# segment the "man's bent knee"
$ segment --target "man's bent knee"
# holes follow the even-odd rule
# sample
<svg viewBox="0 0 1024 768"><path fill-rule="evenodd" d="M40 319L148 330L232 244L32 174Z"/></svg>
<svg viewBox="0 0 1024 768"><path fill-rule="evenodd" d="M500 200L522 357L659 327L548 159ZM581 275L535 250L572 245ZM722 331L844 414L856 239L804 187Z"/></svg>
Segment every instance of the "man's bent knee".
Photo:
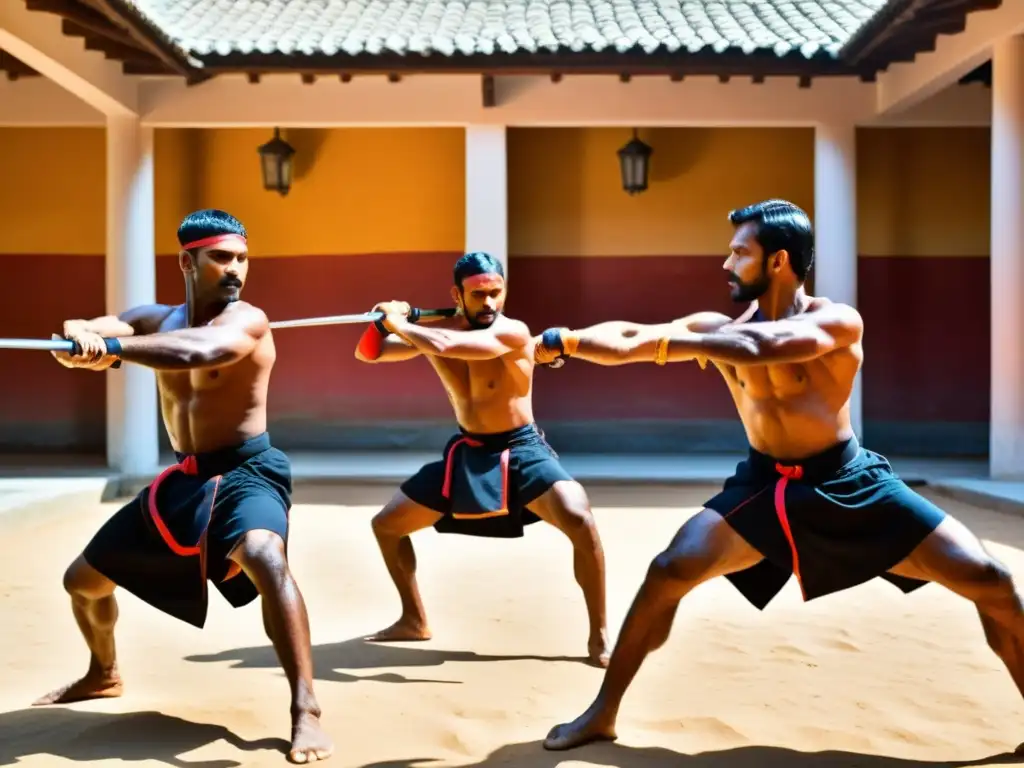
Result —
<svg viewBox="0 0 1024 768"><path fill-rule="evenodd" d="M67 569L63 576L63 587L71 596L88 600L100 600L113 594L116 586L111 580L101 574L86 561L84 557L80 555Z"/></svg>
<svg viewBox="0 0 1024 768"><path fill-rule="evenodd" d="M269 578L279 578L288 574L288 568L284 542L280 535L272 530L249 530L240 539L231 552L230 559L236 562L257 585Z"/></svg>
<svg viewBox="0 0 1024 768"><path fill-rule="evenodd" d="M654 559L648 571L648 580L652 585L663 584L681 586L684 591L710 579L755 565L762 560L763 556L742 539L729 525L719 513L709 509L704 509L685 523L676 535L668 548Z"/></svg>
<svg viewBox="0 0 1024 768"><path fill-rule="evenodd" d="M975 602L979 609L995 611L1020 611L1020 601L1012 575L1008 568L996 559L990 557L978 563L963 575L961 584L964 592Z"/></svg>
<svg viewBox="0 0 1024 768"><path fill-rule="evenodd" d="M372 518L371 523L371 527L374 534L377 538L385 538L393 535L391 531L395 528L391 523L389 515L389 507L385 507Z"/></svg>
<svg viewBox="0 0 1024 768"><path fill-rule="evenodd" d="M558 481L547 491L529 505L529 509L542 519L558 528L571 539L581 536L589 538L596 527L587 495L581 484L575 481Z"/></svg>
<svg viewBox="0 0 1024 768"><path fill-rule="evenodd" d="M376 539L388 539L401 538L429 527L435 523L443 515L413 501L400 492L371 520L371 526Z"/></svg>
<svg viewBox="0 0 1024 768"><path fill-rule="evenodd" d="M668 589L687 588L694 586L708 579L712 571L712 562L708 557L701 554L669 549L656 556L648 569L647 582L653 587L664 587Z"/></svg>

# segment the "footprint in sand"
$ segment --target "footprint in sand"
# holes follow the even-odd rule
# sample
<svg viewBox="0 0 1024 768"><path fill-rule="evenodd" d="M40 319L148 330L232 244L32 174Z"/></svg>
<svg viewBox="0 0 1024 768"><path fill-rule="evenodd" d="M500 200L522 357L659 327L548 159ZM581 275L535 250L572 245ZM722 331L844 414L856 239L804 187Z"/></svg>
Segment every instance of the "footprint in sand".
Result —
<svg viewBox="0 0 1024 768"><path fill-rule="evenodd" d="M813 655L793 645L788 644L784 644L771 649L771 654L777 656L788 658L805 659L813 658Z"/></svg>
<svg viewBox="0 0 1024 768"><path fill-rule="evenodd" d="M449 729L441 739L441 746L445 750L458 755L469 758L473 757L476 753L475 749L466 743L454 729Z"/></svg>
<svg viewBox="0 0 1024 768"><path fill-rule="evenodd" d="M750 740L743 734L721 719L710 717L690 717L680 720L666 720L649 722L644 724L645 728L654 732L672 734L682 734L688 736L712 738L718 741L725 741L731 744L749 744Z"/></svg>
<svg viewBox="0 0 1024 768"><path fill-rule="evenodd" d="M902 744L921 746L927 745L934 746L942 741L933 735L927 740L918 733L913 732L903 728L891 726L881 729L878 735L883 735Z"/></svg>
<svg viewBox="0 0 1024 768"><path fill-rule="evenodd" d="M848 652L861 653L862 649L858 646L844 640L834 638L830 638L823 641L821 644L825 647L830 649Z"/></svg>

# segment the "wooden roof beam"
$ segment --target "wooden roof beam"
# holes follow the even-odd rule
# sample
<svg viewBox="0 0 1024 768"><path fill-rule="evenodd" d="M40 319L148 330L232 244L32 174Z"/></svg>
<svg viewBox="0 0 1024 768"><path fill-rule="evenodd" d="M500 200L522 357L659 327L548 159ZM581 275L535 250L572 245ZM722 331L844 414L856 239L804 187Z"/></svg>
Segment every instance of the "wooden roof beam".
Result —
<svg viewBox="0 0 1024 768"><path fill-rule="evenodd" d="M490 75L483 75L481 79L482 105L485 108L491 108L495 107L497 103L495 78Z"/></svg>
<svg viewBox="0 0 1024 768"><path fill-rule="evenodd" d="M958 34L937 37L934 51L917 56L912 63L894 65L878 77L877 110L880 115L891 115L907 109L927 99L955 82L989 58L993 42L1007 36L1024 32L1024 2L1004 1L997 9L974 11L968 15L964 31Z"/></svg>
<svg viewBox="0 0 1024 768"><path fill-rule="evenodd" d="M61 32L61 19L47 13L31 12L21 0L14 2L3 0L0 4L0 46L42 75L73 94L90 106L108 116L138 116L138 90L135 83L125 77L122 68L96 54L85 50Z"/></svg>
<svg viewBox="0 0 1024 768"><path fill-rule="evenodd" d="M185 76L190 85L208 79L210 75L195 67L184 55L139 17L134 8L120 0L93 0L111 20L125 28L131 37L173 72Z"/></svg>
<svg viewBox="0 0 1024 768"><path fill-rule="evenodd" d="M84 24L65 18L62 21L62 31L65 35L87 39L91 37L99 37L120 45L133 47L140 51L148 53L145 47L136 41L132 37L122 30L118 29L111 24L104 27L100 25Z"/></svg>

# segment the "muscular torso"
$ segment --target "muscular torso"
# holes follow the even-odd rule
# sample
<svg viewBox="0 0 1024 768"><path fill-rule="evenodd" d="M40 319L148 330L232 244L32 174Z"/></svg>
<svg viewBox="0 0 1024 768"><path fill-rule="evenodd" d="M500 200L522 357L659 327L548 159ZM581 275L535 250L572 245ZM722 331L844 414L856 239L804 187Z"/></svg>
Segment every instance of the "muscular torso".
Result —
<svg viewBox="0 0 1024 768"><path fill-rule="evenodd" d="M818 453L853 435L849 409L849 400L855 378L863 357L861 343L856 343L807 362L734 366L715 362L728 385L751 446L757 450L780 459L799 459ZM729 325L743 324L749 321L754 312L753 308Z"/></svg>
<svg viewBox="0 0 1024 768"><path fill-rule="evenodd" d="M497 359L469 361L425 355L440 377L454 411L457 421L465 430L475 433L495 433L508 431L533 422L532 391L534 362L532 344ZM466 321L460 317L436 325L440 328L467 329ZM500 317L496 322L507 322L506 318Z"/></svg>
<svg viewBox="0 0 1024 768"><path fill-rule="evenodd" d="M266 428L266 407L269 377L277 356L272 336L268 331L249 356L226 366L180 371L156 371L162 416L172 447L180 453L199 453L237 445L264 432ZM187 328L186 308L182 306L173 309L160 324L159 332Z"/></svg>

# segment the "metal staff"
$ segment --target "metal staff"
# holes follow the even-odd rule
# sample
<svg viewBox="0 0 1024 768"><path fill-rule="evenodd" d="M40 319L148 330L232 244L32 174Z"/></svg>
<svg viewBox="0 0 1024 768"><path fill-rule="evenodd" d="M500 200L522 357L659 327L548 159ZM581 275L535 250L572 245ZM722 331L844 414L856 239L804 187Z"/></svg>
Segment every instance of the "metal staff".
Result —
<svg viewBox="0 0 1024 768"><path fill-rule="evenodd" d="M372 312L271 322L269 326L273 329L334 325L370 323L384 318L386 314L379 312ZM0 349L33 350L57 352L66 352L73 355L80 354L81 350L75 341L64 339L0 339ZM460 311L456 308L432 309L412 308L408 316L410 322L417 322L423 318L434 317L453 317ZM108 344L108 352L112 350Z"/></svg>
<svg viewBox="0 0 1024 768"><path fill-rule="evenodd" d="M373 322L384 319L385 313L379 312L374 312L280 321L270 322L270 328L275 329L297 327L305 327L344 324L359 324ZM409 322L416 323L422 318L435 317L454 317L458 312L458 308L434 309L424 309L412 308L408 316Z"/></svg>

